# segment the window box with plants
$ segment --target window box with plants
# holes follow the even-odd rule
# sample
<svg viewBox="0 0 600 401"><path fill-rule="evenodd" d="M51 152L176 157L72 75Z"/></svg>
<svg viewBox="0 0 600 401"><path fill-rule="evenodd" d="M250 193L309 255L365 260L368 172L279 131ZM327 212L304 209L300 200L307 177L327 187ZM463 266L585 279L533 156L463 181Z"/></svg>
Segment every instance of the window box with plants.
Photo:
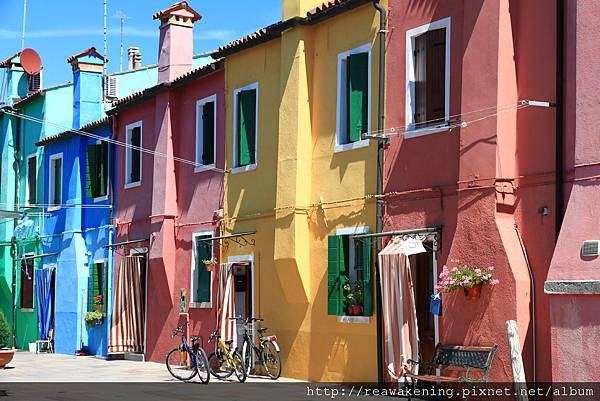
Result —
<svg viewBox="0 0 600 401"><path fill-rule="evenodd" d="M14 348L8 348L10 344L11 336L10 328L6 319L2 311L0 311L0 369L3 369L13 358L15 350Z"/></svg>
<svg viewBox="0 0 600 401"><path fill-rule="evenodd" d="M218 262L215 257L207 260L203 260L203 262L208 272L216 272L217 268Z"/></svg>
<svg viewBox="0 0 600 401"><path fill-rule="evenodd" d="M493 277L494 265L487 268L472 266L455 259L451 261L456 265L451 268L444 266L442 271L439 276L439 281L436 287L436 293L443 292L448 293L462 289L467 300L476 299L480 298L482 289L484 284L494 287L500 282Z"/></svg>

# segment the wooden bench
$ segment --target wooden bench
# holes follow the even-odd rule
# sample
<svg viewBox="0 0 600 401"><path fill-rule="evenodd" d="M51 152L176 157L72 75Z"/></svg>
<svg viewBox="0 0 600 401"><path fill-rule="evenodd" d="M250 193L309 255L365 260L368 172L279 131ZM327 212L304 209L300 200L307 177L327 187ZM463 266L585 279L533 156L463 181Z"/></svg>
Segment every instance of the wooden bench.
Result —
<svg viewBox="0 0 600 401"><path fill-rule="evenodd" d="M418 362L410 359L406 361L410 368L410 372L406 371L403 375L412 386L420 381L434 383L484 383L488 381L489 372L497 346L488 347L478 346L453 346L437 344L433 357L427 368L426 374L415 374L416 367L421 365L420 361ZM463 373L457 376L441 375L436 375L437 368L444 372L449 371L459 371Z"/></svg>

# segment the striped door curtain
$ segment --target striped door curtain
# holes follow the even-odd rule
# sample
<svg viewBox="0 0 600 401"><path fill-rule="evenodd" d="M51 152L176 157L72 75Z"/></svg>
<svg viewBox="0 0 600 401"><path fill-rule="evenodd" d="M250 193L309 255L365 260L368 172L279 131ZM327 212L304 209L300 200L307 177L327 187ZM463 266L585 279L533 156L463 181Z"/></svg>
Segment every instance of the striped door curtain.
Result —
<svg viewBox="0 0 600 401"><path fill-rule="evenodd" d="M143 276L144 270L142 265L143 257L139 256L128 256L123 258L115 281L114 292L114 300L108 351L110 353L122 353L126 352L139 353L143 353L144 335L144 301Z"/></svg>
<svg viewBox="0 0 600 401"><path fill-rule="evenodd" d="M407 358L419 361L418 329L412 278L411 276L409 260L399 239L395 238L379 253L379 269L382 291L384 329L384 350L386 369L385 382L400 382Z"/></svg>
<svg viewBox="0 0 600 401"><path fill-rule="evenodd" d="M218 316L220 335L223 340L233 340L233 347L237 347L237 333L235 320L230 320L230 318L235 317L235 296L234 277L233 266L230 264L221 264L219 270L219 293Z"/></svg>

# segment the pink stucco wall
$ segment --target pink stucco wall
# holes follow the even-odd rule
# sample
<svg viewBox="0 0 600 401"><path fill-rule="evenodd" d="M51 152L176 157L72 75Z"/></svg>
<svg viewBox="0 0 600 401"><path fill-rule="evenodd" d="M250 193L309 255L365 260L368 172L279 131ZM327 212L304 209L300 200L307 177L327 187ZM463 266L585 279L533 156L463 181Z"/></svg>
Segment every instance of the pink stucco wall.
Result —
<svg viewBox="0 0 600 401"><path fill-rule="evenodd" d="M598 101L598 89L600 81L600 53L597 48L600 38L597 22L600 17L600 4L594 0L565 1L565 78L564 165L565 173L566 211L548 277L549 282L567 283L575 281L597 282L600 278L599 261L597 257L582 257L581 252L582 241L598 239L598 223L600 219L600 190L597 179L600 174L600 140L597 124L600 108ZM578 294L576 290L551 295L550 310L552 325L552 357L562 363L553 366L552 377L554 381L600 381L600 361L597 356L598 341L600 337L600 294L597 287L588 294Z"/></svg>
<svg viewBox="0 0 600 401"><path fill-rule="evenodd" d="M142 186L124 189L125 151L120 149L118 158L117 207L117 242L150 237L151 242L134 246L149 246L149 252L146 337L146 360L163 361L166 353L177 344L171 337L171 331L179 322L179 295L181 287L190 289L192 254L192 233L198 231L214 231L218 229L218 221L215 217L215 212L222 207L223 179L222 173L212 170L195 173L194 166L155 156L143 154ZM224 161L224 138L225 122L224 75L222 69L177 88L163 91L153 98L119 112L115 128L118 140L125 141L125 126L139 120L143 121L142 146L191 161L195 160L196 101L212 95L217 95L217 151L216 158L218 167L222 168ZM190 309L190 333L201 336L205 347L208 334L215 325L215 309ZM117 260L123 254L127 251L117 251ZM213 297L216 292L216 282L213 282Z"/></svg>
<svg viewBox="0 0 600 401"><path fill-rule="evenodd" d="M542 291L554 243L554 193L553 175L554 136L554 111L529 108L474 123L465 128L412 138L394 138L385 153L384 189L386 193L385 231L443 225L441 248L438 254L438 268L453 258L485 266L494 265L501 284L493 289L485 288L479 301L468 301L458 292L444 295L444 316L440 318L440 341L446 343L500 346L490 374L491 380L513 380L504 326L506 320L517 319L528 380L532 378L531 290L526 261L515 226L521 234L536 279L537 342L537 377L538 381L550 379L551 365L548 361L549 337L548 300ZM390 5L390 36L387 54L387 94L386 127L404 127L406 60L406 30L451 16L450 115L517 103L518 99L554 100L555 69L554 65L555 27L554 8L546 1L439 1L391 0ZM538 208L548 206L552 213L548 216L539 215ZM468 115L461 120L469 121Z"/></svg>

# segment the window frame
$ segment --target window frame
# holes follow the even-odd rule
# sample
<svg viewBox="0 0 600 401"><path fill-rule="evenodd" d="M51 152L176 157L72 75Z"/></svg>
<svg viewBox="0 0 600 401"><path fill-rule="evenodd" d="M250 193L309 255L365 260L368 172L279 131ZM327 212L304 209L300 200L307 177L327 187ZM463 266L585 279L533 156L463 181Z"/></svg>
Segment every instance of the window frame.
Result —
<svg viewBox="0 0 600 401"><path fill-rule="evenodd" d="M131 171L132 167L131 162L131 154L133 150L128 146L131 146L131 134L135 128L140 128L140 148L143 148L143 120L140 120L133 123L126 125L125 130L125 140L127 147L125 151L125 180L124 189L134 188L142 185L143 167L143 153L140 149L140 158L139 167L140 169L139 180L134 182L130 182Z"/></svg>
<svg viewBox="0 0 600 401"><path fill-rule="evenodd" d="M49 156L49 168L48 185L49 183L48 192L48 211L59 210L62 206L63 202L64 180L63 178L64 174L64 162L63 153L61 152ZM61 159L60 184L61 182L60 204L54 204L56 181L55 170L53 164L55 161Z"/></svg>
<svg viewBox="0 0 600 401"><path fill-rule="evenodd" d="M24 254L21 261L20 274L19 281L20 279L20 287L19 304L21 312L35 312L35 300L36 302L35 293L35 261L34 257L35 255L32 251ZM24 262L26 266L29 260L32 260L32 270L31 274L32 278L32 293L31 297L32 303L31 302L32 308L23 307L23 282L22 277L23 275L22 266Z"/></svg>
<svg viewBox="0 0 600 401"><path fill-rule="evenodd" d="M450 130L448 125L450 118L450 80L451 58L451 17L447 17L442 19L434 21L406 31L406 75L405 122L405 128L404 137L409 138L441 132ZM415 108L415 69L414 60L415 38L429 31L436 30L446 28L445 34L446 38L445 59L445 121L440 125L426 126L422 128L415 128L414 116Z"/></svg>
<svg viewBox="0 0 600 401"><path fill-rule="evenodd" d="M110 178L111 170L110 172L111 159L110 144L107 140L98 139L95 143L96 145L100 145L104 142L107 142L107 152L106 181L107 179L106 186L106 195L101 196L92 198L94 203L100 202L108 200L110 193Z"/></svg>
<svg viewBox="0 0 600 401"><path fill-rule="evenodd" d="M347 128L343 126L346 112L345 107L345 86L347 70L343 70L348 56L355 54L368 53L368 106L367 131L371 132L372 122L372 97L373 93L372 76L372 44L368 43L338 54L337 69L336 107L336 139L334 152L340 152L369 146L371 140L364 139L354 142L343 143Z"/></svg>
<svg viewBox="0 0 600 401"><path fill-rule="evenodd" d="M30 190L30 170L29 165L30 159L35 158L36 160L36 170L35 174L36 178L36 181L35 192L36 190L35 199L36 197L34 205L38 203L37 195L38 175L39 170L38 167L37 152L27 155L26 168L26 200L25 204L29 206L31 205L30 200L31 195Z"/></svg>
<svg viewBox="0 0 600 401"><path fill-rule="evenodd" d="M197 231L192 233L192 247L191 270L190 292L189 308L202 309L207 309L212 308L212 303L214 294L212 290L215 276L213 272L209 272L210 278L210 302L195 302L194 299L195 294L198 284L197 279L198 277L196 270L202 266L196 266L195 262L196 260L196 254L197 238L204 237L214 238L214 232L209 230ZM211 243L210 252L211 250L211 258L215 257L214 243Z"/></svg>
<svg viewBox="0 0 600 401"><path fill-rule="evenodd" d="M212 95L196 101L196 114L195 159L196 165L194 169L195 173L213 169L216 167L217 145L217 94ZM213 102L214 104L214 123L213 136L214 134L213 145L213 163L205 165L202 162L204 147L203 138L204 140L204 129L202 117L203 117L203 108L206 104Z"/></svg>
<svg viewBox="0 0 600 401"><path fill-rule="evenodd" d="M100 294L98 295L103 295L102 314L107 317L109 309L108 306L108 301L109 287L108 289L109 281L109 269L108 258L101 258L99 259L94 259L91 264L91 266L88 266L88 272L91 273L92 266L94 267L99 264L102 264L102 276L101 281L107 288L103 291L102 287L100 290ZM88 305L88 312L95 310L95 305L92 301L90 305ZM88 300L89 302L92 295L88 294ZM107 279L104 281L105 277ZM106 297L103 296L106 294ZM88 278L91 279L91 277Z"/></svg>
<svg viewBox="0 0 600 401"><path fill-rule="evenodd" d="M233 119L233 153L231 173L235 174L236 173L254 170L257 168L258 160L258 141L259 133L258 129L259 123L259 82L254 82L254 83L234 89L233 94L233 104L234 108ZM238 95L240 92L246 90L255 90L256 101L255 114L255 155L254 162L255 163L243 166L239 166L238 153L238 119L239 115L238 104Z"/></svg>

